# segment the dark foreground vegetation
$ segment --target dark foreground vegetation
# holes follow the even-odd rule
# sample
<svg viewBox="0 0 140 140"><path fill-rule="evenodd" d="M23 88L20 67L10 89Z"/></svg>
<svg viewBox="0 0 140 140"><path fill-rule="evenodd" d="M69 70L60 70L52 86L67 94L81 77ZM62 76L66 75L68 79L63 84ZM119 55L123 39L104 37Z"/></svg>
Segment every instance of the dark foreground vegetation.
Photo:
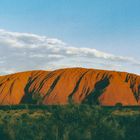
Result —
<svg viewBox="0 0 140 140"><path fill-rule="evenodd" d="M31 106L30 107L26 106L21 106L17 109L15 106L7 108L1 107L0 114L0 140L140 140L140 112L137 107L137 110L128 108L103 108L98 106L80 105L67 105L65 106L51 106L43 107L39 108Z"/></svg>

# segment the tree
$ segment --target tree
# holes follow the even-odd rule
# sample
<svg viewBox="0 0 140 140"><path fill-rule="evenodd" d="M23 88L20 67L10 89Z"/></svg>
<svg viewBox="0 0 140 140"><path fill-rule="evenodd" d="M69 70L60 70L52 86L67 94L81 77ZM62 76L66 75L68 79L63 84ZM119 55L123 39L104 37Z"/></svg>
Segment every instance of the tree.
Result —
<svg viewBox="0 0 140 140"><path fill-rule="evenodd" d="M122 104L122 103L119 102L115 104L115 106L120 107L124 106Z"/></svg>
<svg viewBox="0 0 140 140"><path fill-rule="evenodd" d="M41 93L34 93L32 97L32 98L34 104L41 105L43 101L43 96L42 98Z"/></svg>

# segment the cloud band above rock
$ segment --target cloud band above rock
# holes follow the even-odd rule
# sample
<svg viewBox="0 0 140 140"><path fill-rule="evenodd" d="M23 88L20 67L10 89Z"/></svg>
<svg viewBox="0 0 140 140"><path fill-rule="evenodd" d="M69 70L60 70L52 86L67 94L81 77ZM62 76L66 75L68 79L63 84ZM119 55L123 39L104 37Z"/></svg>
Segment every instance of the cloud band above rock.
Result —
<svg viewBox="0 0 140 140"><path fill-rule="evenodd" d="M140 65L134 58L119 56L118 56L100 51L97 50L93 48L81 48L72 46L58 39L54 38L49 38L45 36L36 35L36 34L25 33L11 32L4 30L0 29L0 73L8 73L27 70L40 69L52 69L64 67L91 67L95 68L112 69L123 70L123 67L127 64L133 65L132 64Z"/></svg>

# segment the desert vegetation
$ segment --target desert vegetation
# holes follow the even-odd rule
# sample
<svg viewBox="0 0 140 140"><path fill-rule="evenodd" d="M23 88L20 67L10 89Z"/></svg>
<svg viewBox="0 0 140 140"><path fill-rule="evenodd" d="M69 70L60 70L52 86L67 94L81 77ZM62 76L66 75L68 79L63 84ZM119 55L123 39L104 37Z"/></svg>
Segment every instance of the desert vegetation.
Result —
<svg viewBox="0 0 140 140"><path fill-rule="evenodd" d="M13 107L10 109L6 108L0 111L0 139L3 140L95 140L111 140L109 139L116 140L139 140L140 136L139 130L140 130L140 110L125 109L121 109L107 108L103 108L98 106L84 105L73 105L57 106L53 105L53 106L42 107L37 109L32 106L28 107L26 104L26 108L23 108L23 104L19 109Z"/></svg>

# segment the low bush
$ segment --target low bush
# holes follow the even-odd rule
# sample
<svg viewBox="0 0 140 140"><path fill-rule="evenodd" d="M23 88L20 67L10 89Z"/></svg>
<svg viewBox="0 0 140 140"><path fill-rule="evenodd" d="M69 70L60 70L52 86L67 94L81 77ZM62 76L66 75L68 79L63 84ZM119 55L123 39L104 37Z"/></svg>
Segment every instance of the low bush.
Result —
<svg viewBox="0 0 140 140"><path fill-rule="evenodd" d="M124 113L128 111L127 110L122 113L122 115L119 115L119 111L122 112L122 110L117 111L117 113L113 110L110 111L98 106L84 105L74 105L70 105L58 106L49 106L44 109L30 109L28 108L24 109L0 111L0 140L139 140L140 136L139 129L140 131L140 115L136 114L132 115L132 112L130 116L129 113Z"/></svg>

